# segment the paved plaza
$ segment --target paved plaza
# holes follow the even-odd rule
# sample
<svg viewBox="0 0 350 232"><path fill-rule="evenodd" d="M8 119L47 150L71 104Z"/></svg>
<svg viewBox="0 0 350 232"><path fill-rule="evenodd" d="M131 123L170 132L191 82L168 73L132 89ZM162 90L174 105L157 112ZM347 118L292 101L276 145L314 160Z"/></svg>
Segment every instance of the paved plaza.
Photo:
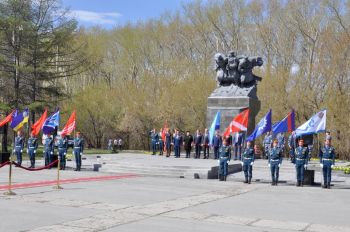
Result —
<svg viewBox="0 0 350 232"><path fill-rule="evenodd" d="M7 182L8 166L0 168L0 195L1 215L0 231L8 232L15 231L107 231L123 231L127 232L138 231L219 231L334 231L338 232L350 231L350 221L348 220L350 199L349 195L350 183L349 178L339 173L335 173L332 189L322 189L318 186L294 187L294 168L288 161L284 161L281 170L281 185L272 187L268 182L269 176L266 160L256 160L253 175L253 184L242 184L243 174L237 173L229 176L228 181L223 182L201 178L193 179L192 172L204 172L207 167L218 165L216 160L175 159L142 154L122 153L121 154L103 155L99 159L92 155L83 161L83 171L75 172L71 169L61 172L63 190L57 190L53 188L58 170L53 169L36 172L30 172L17 168L13 168L13 180L15 196L3 196ZM92 172L92 165L98 163L103 165L99 172ZM315 182L320 181L320 172L316 171ZM73 168L74 161L67 164ZM166 173L163 177L160 172Z"/></svg>

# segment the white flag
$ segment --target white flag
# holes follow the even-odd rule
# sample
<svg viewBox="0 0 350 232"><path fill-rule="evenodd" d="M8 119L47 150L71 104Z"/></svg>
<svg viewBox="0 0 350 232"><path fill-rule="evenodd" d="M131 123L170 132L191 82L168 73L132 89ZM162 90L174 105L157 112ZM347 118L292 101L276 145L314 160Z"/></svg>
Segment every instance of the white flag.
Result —
<svg viewBox="0 0 350 232"><path fill-rule="evenodd" d="M326 129L326 109L319 112L312 116L309 120L295 130L297 136L299 136L309 134L313 134L321 132L324 132Z"/></svg>

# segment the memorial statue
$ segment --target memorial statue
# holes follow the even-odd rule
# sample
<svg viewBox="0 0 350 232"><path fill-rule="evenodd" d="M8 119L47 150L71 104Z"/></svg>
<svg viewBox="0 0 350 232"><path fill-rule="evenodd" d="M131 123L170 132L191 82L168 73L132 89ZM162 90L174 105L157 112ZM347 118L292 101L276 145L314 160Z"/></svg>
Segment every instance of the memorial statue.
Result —
<svg viewBox="0 0 350 232"><path fill-rule="evenodd" d="M227 56L221 53L215 54L215 61L216 65L215 70L217 73L216 78L218 85L218 87L222 86L226 86L235 85L242 88L246 88L251 87L256 85L256 81L261 81L261 77L254 75L252 71L254 67L263 65L263 61L261 57L253 56L255 57L248 57L242 55L238 56L231 50Z"/></svg>

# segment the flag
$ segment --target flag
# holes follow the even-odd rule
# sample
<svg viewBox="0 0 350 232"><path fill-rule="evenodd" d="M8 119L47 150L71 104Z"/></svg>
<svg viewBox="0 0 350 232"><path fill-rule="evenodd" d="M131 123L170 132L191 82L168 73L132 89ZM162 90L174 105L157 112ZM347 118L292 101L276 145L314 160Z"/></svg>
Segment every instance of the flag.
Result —
<svg viewBox="0 0 350 232"><path fill-rule="evenodd" d="M46 120L47 116L47 112L48 112L46 108L44 112L42 115L31 127L31 133L36 136L37 136L42 128L44 123Z"/></svg>
<svg viewBox="0 0 350 232"><path fill-rule="evenodd" d="M220 120L221 114L219 110L216 114L216 115L213 121L209 130L209 145L210 145L214 142L212 141L215 133L215 131L220 129Z"/></svg>
<svg viewBox="0 0 350 232"><path fill-rule="evenodd" d="M291 132L295 130L295 113L293 109L285 118L280 121L276 123L272 126L272 130L273 134L281 133L286 132Z"/></svg>
<svg viewBox="0 0 350 232"><path fill-rule="evenodd" d="M14 114L16 110L13 110L10 114L5 117L1 122L0 120L0 127L1 127L12 121L13 114Z"/></svg>
<svg viewBox="0 0 350 232"><path fill-rule="evenodd" d="M21 113L18 113L17 109L16 111L13 115L11 125L10 123L10 127L16 132L21 129L25 123L28 123L29 115L29 111L30 110L26 109Z"/></svg>
<svg viewBox="0 0 350 232"><path fill-rule="evenodd" d="M60 122L60 115L59 111L56 111L56 112L46 119L43 125L42 129L44 134L51 134L54 130L55 132L56 127L58 127Z"/></svg>
<svg viewBox="0 0 350 232"><path fill-rule="evenodd" d="M65 126L64 127L61 132L61 136L70 135L75 128L76 124L76 113L77 112L73 111Z"/></svg>
<svg viewBox="0 0 350 232"><path fill-rule="evenodd" d="M162 130L162 140L165 142L166 133L168 129L168 125L167 121L166 121Z"/></svg>
<svg viewBox="0 0 350 232"><path fill-rule="evenodd" d="M251 135L245 140L247 141L252 141L254 140L263 134L269 131L271 131L272 123L272 110L270 109L268 113L263 117L257 125L255 129Z"/></svg>
<svg viewBox="0 0 350 232"><path fill-rule="evenodd" d="M303 135L319 133L320 132L324 132L326 129L326 109L325 109L321 111L312 116L309 120L295 130L296 131L296 135L299 136Z"/></svg>
<svg viewBox="0 0 350 232"><path fill-rule="evenodd" d="M237 115L232 121L226 129L224 135L224 137L226 137L230 135L230 134L234 132L245 131L247 130L248 124L249 112L250 112L248 108Z"/></svg>

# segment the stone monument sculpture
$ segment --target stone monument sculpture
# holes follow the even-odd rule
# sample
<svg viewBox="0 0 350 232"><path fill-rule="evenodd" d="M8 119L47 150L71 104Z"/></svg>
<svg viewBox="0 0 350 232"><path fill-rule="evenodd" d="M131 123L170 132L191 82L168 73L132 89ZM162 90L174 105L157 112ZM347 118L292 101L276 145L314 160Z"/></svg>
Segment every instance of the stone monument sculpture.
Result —
<svg viewBox="0 0 350 232"><path fill-rule="evenodd" d="M260 109L260 102L257 96L257 82L262 80L262 78L255 75L253 72L254 67L261 66L263 65L263 61L261 57L255 56L250 57L242 55L236 55L234 51L230 51L227 55L220 53L214 55L217 87L208 98L207 113L207 125L209 127L217 111L221 110L221 131L224 131L235 116L248 107L250 110L248 129L248 135L252 132L255 126L255 117Z"/></svg>

